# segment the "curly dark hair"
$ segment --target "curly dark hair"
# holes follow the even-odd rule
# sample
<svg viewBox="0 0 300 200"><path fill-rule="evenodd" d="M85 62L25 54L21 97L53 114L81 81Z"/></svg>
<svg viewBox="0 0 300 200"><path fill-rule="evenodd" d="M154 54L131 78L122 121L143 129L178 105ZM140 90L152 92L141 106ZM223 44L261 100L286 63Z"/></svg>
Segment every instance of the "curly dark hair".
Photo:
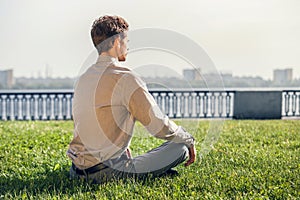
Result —
<svg viewBox="0 0 300 200"><path fill-rule="evenodd" d="M120 35L123 39L125 36L124 32L128 30L129 25L128 24L122 17L118 16L113 16L105 15L94 21L91 31L91 35L93 42L93 43L97 50L100 55L103 52L107 51L112 48L116 35Z"/></svg>

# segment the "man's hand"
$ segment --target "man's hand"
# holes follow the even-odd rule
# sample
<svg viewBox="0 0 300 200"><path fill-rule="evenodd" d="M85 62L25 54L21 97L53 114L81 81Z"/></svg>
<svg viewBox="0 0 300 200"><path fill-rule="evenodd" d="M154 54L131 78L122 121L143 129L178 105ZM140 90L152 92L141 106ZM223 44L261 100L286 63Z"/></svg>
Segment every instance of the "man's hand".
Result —
<svg viewBox="0 0 300 200"><path fill-rule="evenodd" d="M188 148L189 150L189 159L185 164L186 167L190 165L195 162L196 158L196 150L194 145L192 145Z"/></svg>

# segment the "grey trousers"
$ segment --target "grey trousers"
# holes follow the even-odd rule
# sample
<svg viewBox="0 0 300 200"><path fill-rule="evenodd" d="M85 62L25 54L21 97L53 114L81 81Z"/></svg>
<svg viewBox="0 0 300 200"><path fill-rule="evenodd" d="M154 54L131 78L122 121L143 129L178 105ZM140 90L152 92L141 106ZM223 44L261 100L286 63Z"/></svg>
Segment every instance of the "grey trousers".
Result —
<svg viewBox="0 0 300 200"><path fill-rule="evenodd" d="M185 144L169 142L166 142L160 146L142 155L133 158L129 158L126 156L122 156L119 158L114 159L105 161L104 164L108 167L97 172L91 174L81 175L76 174L76 173L71 166L70 173L71 178L78 178L87 180L88 182L97 183L101 183L106 182L110 180L117 179L123 179L130 178L143 179L150 176L155 177L162 175L167 171L172 168L176 166L186 160L188 156L188 149Z"/></svg>

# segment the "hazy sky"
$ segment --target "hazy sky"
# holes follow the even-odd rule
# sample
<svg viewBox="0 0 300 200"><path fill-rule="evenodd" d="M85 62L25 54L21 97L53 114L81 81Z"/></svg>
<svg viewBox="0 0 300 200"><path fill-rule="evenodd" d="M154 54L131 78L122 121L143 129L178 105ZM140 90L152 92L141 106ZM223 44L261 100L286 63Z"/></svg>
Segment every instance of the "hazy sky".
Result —
<svg viewBox="0 0 300 200"><path fill-rule="evenodd" d="M93 50L93 46L90 37L90 28L93 20L104 14L114 14L123 16L130 23L130 29L136 29L150 27L168 29L183 34L198 43L207 53L214 62L219 71L227 71L239 76L245 75L260 76L267 78L272 78L273 69L290 67L294 68L294 77L300 77L300 0L203 0L181 1L168 0L160 1L139 0L117 1L102 1L98 0L82 1L71 0L63 1L53 0L49 1L35 0L0 0L0 70L13 68L15 76L37 76L39 72L44 74L47 65L52 76L76 76L81 66ZM179 73L184 66L179 61L178 66L174 66Z"/></svg>

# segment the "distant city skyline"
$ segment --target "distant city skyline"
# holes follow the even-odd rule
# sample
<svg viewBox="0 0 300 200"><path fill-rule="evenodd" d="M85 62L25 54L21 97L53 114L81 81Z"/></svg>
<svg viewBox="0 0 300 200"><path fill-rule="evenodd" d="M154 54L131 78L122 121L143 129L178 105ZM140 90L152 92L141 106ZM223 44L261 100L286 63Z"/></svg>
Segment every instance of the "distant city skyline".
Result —
<svg viewBox="0 0 300 200"><path fill-rule="evenodd" d="M154 77L152 78L159 77L179 77L183 78L184 76L184 71L189 69L192 70L192 69L201 71L201 68L196 69L192 68L185 68L180 72L175 71L177 70L172 70L168 67L157 65L154 64L153 66L149 65L141 66L139 68L135 68L132 70L136 72L139 74L143 77ZM22 75L16 76L15 70L13 68L1 69L0 67L0 71L12 71L13 77L14 78L19 78L23 77L28 78L76 78L77 75L72 76L62 75L53 75L52 73L53 69L48 65L42 70L37 71L31 73L30 76ZM239 75L235 74L231 71L225 70L221 71L217 71L221 74L225 74L230 75L237 77L260 77L264 79L265 80L271 80L271 81L275 79L276 73L288 70L291 70L291 74L289 80L291 80L300 79L300 76L295 76L295 72L294 74L295 69L293 68L277 68L272 70L272 77L268 78L266 78L258 74L251 75L245 75L241 74ZM210 72L206 72L202 73L202 72L198 75L209 74L210 74Z"/></svg>
<svg viewBox="0 0 300 200"><path fill-rule="evenodd" d="M283 68L279 69L279 68L273 70L271 79L266 79L261 76L257 75L253 76L253 75L248 76L240 75L235 75L229 71L219 71L213 72L205 71L203 72L201 68L187 68L183 69L181 73L178 73L177 71L170 69L170 67L157 64L153 64L149 65L144 65L132 70L137 74L142 77L155 78L174 78L185 79L190 80L188 79L198 80L202 79L202 76L213 75L219 75L225 77L236 77L245 78L249 77L256 78L260 78L267 81L273 81L278 83L283 82L290 82L294 80L300 80L300 77L294 77L294 68ZM76 79L77 76L53 76L51 72L53 70L46 65L44 72L40 71L34 74L32 72L31 76L15 76L13 69L0 70L1 81L5 81L7 74L11 80L20 78L31 79L56 79L67 78Z"/></svg>
<svg viewBox="0 0 300 200"><path fill-rule="evenodd" d="M242 77L234 76L230 73L199 73L202 69L185 69L183 72L183 76L179 76L176 72L167 67L159 65L143 66L134 71L139 74L145 82L149 88L213 88L251 88L261 89L264 88L285 88L300 87L300 79L293 79L293 70L289 68L280 70L273 70L273 80L265 80L261 77L257 76L253 77L246 76ZM47 69L45 72L45 76L27 78L25 77L13 77L13 70L0 71L0 89L67 89L73 89L77 77L69 78L57 78L49 76ZM216 81L218 80L222 81L219 83ZM153 70L148 70L150 68Z"/></svg>
<svg viewBox="0 0 300 200"><path fill-rule="evenodd" d="M193 0L188 2L178 2L169 0L159 1L134 0L129 2L119 1L104 1L92 0L87 2L82 0L74 1L68 0L64 1L2 0L0 4L0 21L1 25L0 40L0 70L13 69L15 77L24 77L38 76L38 73L44 74L47 65L49 74L54 77L73 77L77 75L85 61L94 50L89 33L93 20L104 14L114 14L123 16L130 23L130 30L152 27L171 30L186 36L202 47L212 60L219 72L229 71L235 76L259 76L271 80L275 69L293 68L294 78L300 78L300 61L299 57L300 47L300 1L294 0L287 1L279 0L252 1L238 0L219 1L215 0ZM188 66L185 62L169 55L155 55L145 51L143 56L139 56L139 62L135 61L138 55L130 54L125 65L135 68L153 63L166 66L178 73Z"/></svg>

